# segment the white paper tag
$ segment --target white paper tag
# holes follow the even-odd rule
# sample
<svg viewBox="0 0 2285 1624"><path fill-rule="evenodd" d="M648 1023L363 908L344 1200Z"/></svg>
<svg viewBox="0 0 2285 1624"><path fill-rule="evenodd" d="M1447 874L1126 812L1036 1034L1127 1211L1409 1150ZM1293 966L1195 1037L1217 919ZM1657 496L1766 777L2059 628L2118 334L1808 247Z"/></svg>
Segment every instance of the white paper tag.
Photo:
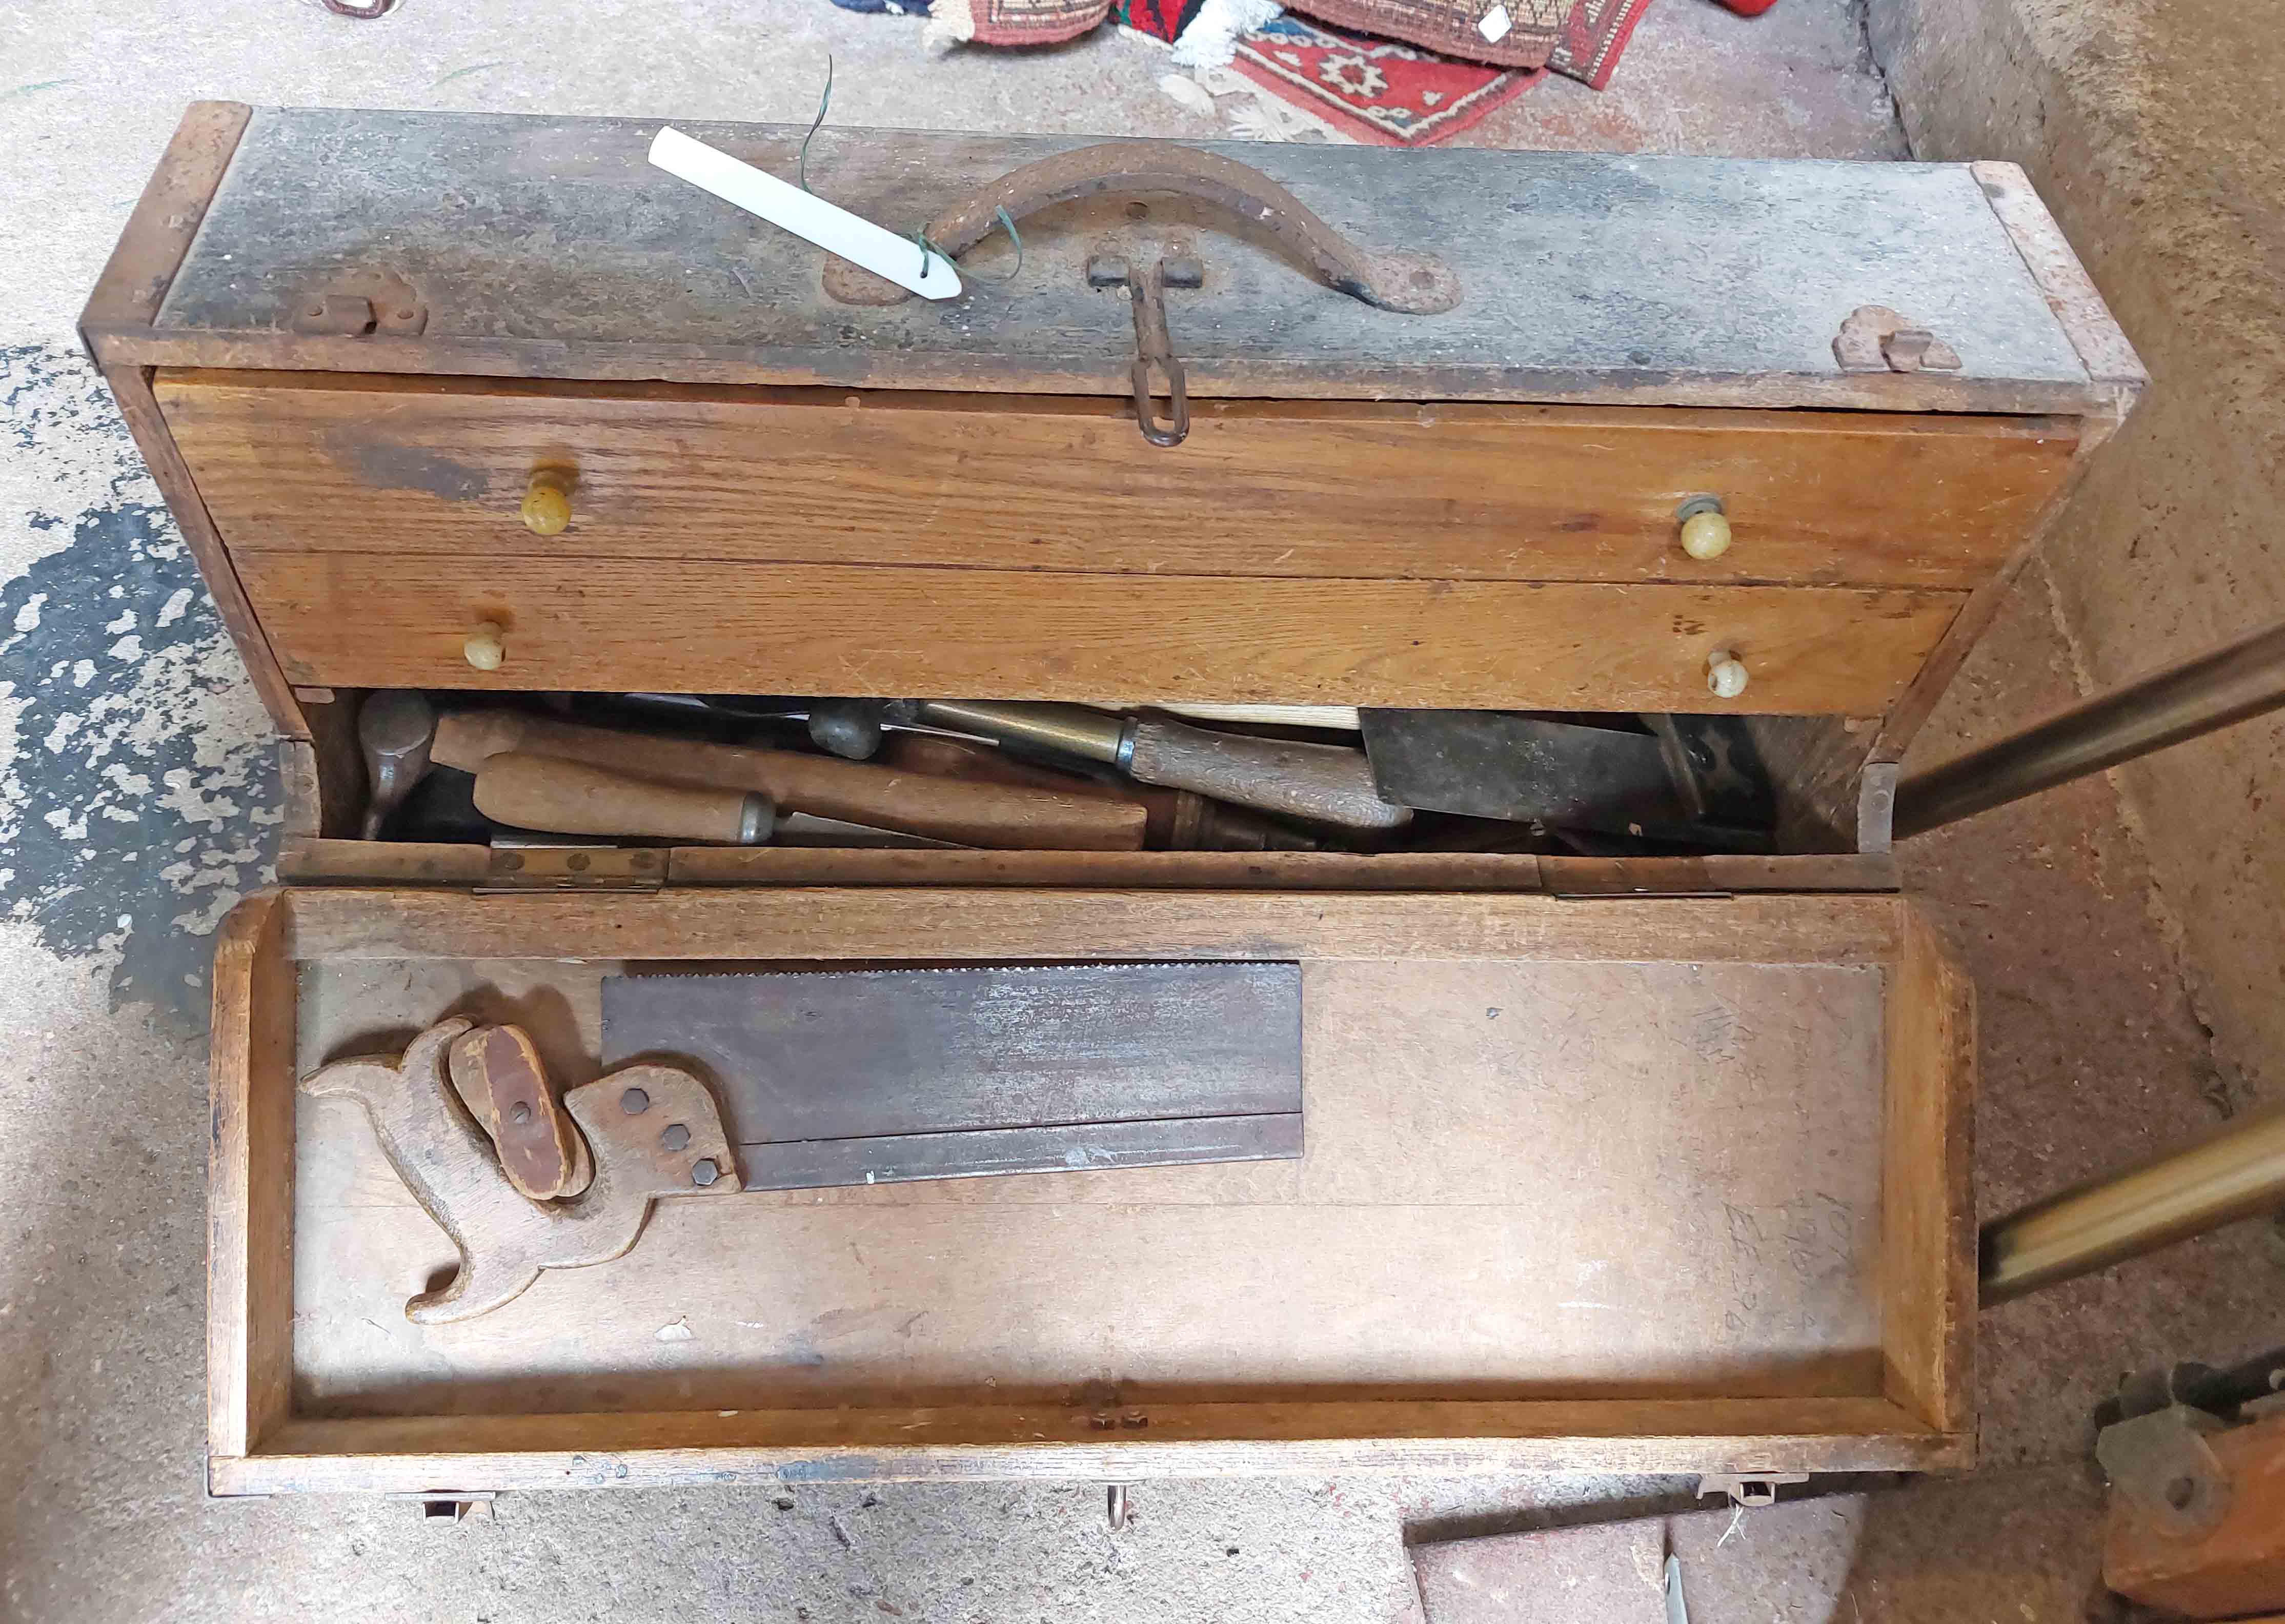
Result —
<svg viewBox="0 0 2285 1624"><path fill-rule="evenodd" d="M1512 20L1505 4L1494 5L1480 20L1478 26L1479 32L1488 43L1496 43L1512 31Z"/></svg>
<svg viewBox="0 0 2285 1624"><path fill-rule="evenodd" d="M650 163L914 293L933 300L951 299L963 290L955 269L943 255L923 252L915 243L672 129L664 126L655 137L648 154Z"/></svg>

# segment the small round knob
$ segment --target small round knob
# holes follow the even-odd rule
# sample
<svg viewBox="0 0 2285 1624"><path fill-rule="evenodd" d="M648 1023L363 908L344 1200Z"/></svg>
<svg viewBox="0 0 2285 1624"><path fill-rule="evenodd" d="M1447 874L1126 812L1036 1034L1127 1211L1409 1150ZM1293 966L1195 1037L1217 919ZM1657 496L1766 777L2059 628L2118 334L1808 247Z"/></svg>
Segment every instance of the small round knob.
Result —
<svg viewBox="0 0 2285 1624"><path fill-rule="evenodd" d="M554 536L561 533L570 522L572 475L568 470L554 467L540 467L531 474L521 507L521 519L528 530L538 536Z"/></svg>
<svg viewBox="0 0 2285 1624"><path fill-rule="evenodd" d="M491 671L499 669L504 663L506 655L503 628L497 622L484 621L474 628L464 641L463 651L467 663L477 671Z"/></svg>
<svg viewBox="0 0 2285 1624"><path fill-rule="evenodd" d="M1743 663L1729 649L1719 649L1709 655L1708 664L1708 687L1718 698L1733 699L1743 694L1748 685L1748 673Z"/></svg>
<svg viewBox="0 0 2285 1624"><path fill-rule="evenodd" d="M1708 494L1687 498L1678 508L1676 514L1680 522L1680 543L1684 553L1694 560L1708 561L1719 557L1729 549L1731 539L1731 526L1719 498Z"/></svg>

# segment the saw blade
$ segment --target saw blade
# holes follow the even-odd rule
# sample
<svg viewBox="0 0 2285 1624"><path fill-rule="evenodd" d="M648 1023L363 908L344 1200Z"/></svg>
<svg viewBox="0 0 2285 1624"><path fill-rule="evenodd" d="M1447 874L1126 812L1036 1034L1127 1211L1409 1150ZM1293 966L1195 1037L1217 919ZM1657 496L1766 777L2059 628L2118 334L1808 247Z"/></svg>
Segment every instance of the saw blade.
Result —
<svg viewBox="0 0 2285 1624"><path fill-rule="evenodd" d="M1300 1122L1300 967L1290 962L1189 961L1052 965L794 970L612 977L602 986L605 1064L657 1059L694 1069L711 1085L752 1189L1022 1171L1299 1155Z"/></svg>

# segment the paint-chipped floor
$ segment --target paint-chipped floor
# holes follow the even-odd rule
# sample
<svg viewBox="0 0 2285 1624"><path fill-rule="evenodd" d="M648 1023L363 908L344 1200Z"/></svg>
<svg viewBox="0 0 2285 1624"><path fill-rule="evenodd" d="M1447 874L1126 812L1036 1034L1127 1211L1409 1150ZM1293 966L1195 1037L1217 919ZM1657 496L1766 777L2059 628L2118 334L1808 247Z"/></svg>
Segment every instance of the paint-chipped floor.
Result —
<svg viewBox="0 0 2285 1624"><path fill-rule="evenodd" d="M263 876L278 813L264 723L110 403L78 355L70 324L185 102L192 98L706 118L806 119L832 52L839 123L1190 136L1229 132L1159 92L1160 48L1110 32L1054 51L926 59L910 19L852 17L821 0L515 6L500 0L412 0L381 23L342 21L307 0L224 0L164 14L122 0L0 4L0 145L12 158L0 220L0 1181L11 1209L0 1252L0 1400L14 1455L0 1499L0 1615L11 1619L481 1619L1401 1620L1417 1616L1405 1542L1527 1526L1587 1502L1647 1506L1687 1491L1675 1481L1527 1478L1301 1479L1143 1485L1128 1529L1110 1533L1096 1489L992 1486L529 1495L502 1500L496 1521L429 1528L403 1502L370 1499L208 1503L201 1496L205 963L215 919ZM2098 779L1931 839L1907 855L1913 883L1969 961L1983 1002L1980 1189L1986 1212L2189 1135L2249 1101L2213 1064L2166 944L2163 912L2108 784ZM2084 1417L2119 1372L2171 1357L2235 1358L2261 1340L2280 1269L2264 1230L2246 1228L1986 1315L1981 1335L1986 1469L1971 1479L1876 1495L1861 1507L1844 1590L1854 1618L2076 1618L2095 1568ZM1467 134L1464 143L1881 159L1904 150L1853 14L1840 0L1790 0L1748 23L1703 0L1657 0L1606 95L1553 78ZM1931 753L2069 696L2068 669L2035 576L1931 729Z"/></svg>

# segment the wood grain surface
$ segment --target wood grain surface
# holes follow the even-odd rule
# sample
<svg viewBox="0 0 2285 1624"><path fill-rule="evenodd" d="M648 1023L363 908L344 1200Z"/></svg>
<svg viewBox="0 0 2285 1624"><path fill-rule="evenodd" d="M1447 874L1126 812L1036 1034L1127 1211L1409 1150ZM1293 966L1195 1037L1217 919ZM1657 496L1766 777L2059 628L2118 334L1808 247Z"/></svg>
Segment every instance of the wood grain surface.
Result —
<svg viewBox="0 0 2285 1624"><path fill-rule="evenodd" d="M1890 976L1885 1056L1883 1135L1895 1155L1881 1195L1884 1393L1942 1431L1974 1438L1973 1362L1977 1306L1977 1230L1972 1178L1977 1024L1973 985L1924 918L1907 909L1901 914L1899 952Z"/></svg>
<svg viewBox="0 0 2285 1624"><path fill-rule="evenodd" d="M443 1385L462 1412L1064 1403L1087 1383L1116 1384L1121 1408L1232 1400L1867 1397L1881 1393L1881 970L1876 966L1459 961L1305 964L1301 971L1302 1159L747 1194L660 1205L638 1251L618 1264L546 1276L506 1306L456 1326L406 1322L403 1299L456 1254L392 1173L359 1110L322 1100L304 1115L296 1241L297 1412L308 1418L433 1413ZM560 1000L556 1025L584 1043L608 966L334 961L305 976L300 1061L372 1047L376 1028L499 996ZM584 1053L569 1097L605 1063Z"/></svg>
<svg viewBox="0 0 2285 1624"><path fill-rule="evenodd" d="M556 560L538 556L467 560L431 575L389 555L251 553L237 561L265 627L294 680L350 686L817 694L1077 701L1202 699L1496 709L1881 714L1957 612L1960 594L1906 590L1127 577L932 569ZM1707 691L1708 655L1733 649L1751 673L1743 696L1718 702ZM480 673L461 652L470 629L488 620L505 628L506 662Z"/></svg>
<svg viewBox="0 0 2285 1624"><path fill-rule="evenodd" d="M1898 884L1896 861L1888 854L1812 854L1608 859L1543 857L1534 854L1156 851L1144 852L940 851L766 847L754 849L676 848L667 853L668 878L675 886L956 886L1227 890L1479 891L1552 890L1562 894L1667 896L1745 891L1895 891ZM489 849L467 844L293 838L285 842L278 862L281 882L298 884L471 885L488 877Z"/></svg>
<svg viewBox="0 0 2285 1624"><path fill-rule="evenodd" d="M1205 286L1169 301L1169 324L1195 399L1311 395L1384 399L1488 398L2015 412L2085 409L2091 381L1966 165L1802 162L1647 155L1213 142L1196 145L1260 171L1366 248L1433 250L1460 281L1459 306L1425 318L1375 310L1328 286L1252 222L1184 199L1153 198L1138 223L1118 197L1076 201L1026 223L1022 267L1004 240L967 256L980 277L1017 273L954 304L854 309L822 295L818 251L690 188L664 187L645 159L655 120L266 108L255 112L229 177L139 358L309 368L1066 392L1127 396L1133 326L1118 298L1087 283L1083 262L1105 245L1137 258L1185 243L1206 265ZM825 128L806 143L808 177L843 205L906 231L1017 166L1102 139ZM312 337L287 331L288 314L340 267L367 263L380 245L429 308L420 339ZM1964 364L1957 372L1840 373L1829 347L1841 318L1872 301L1936 323ZM687 133L780 176L794 173L804 127L695 122Z"/></svg>
<svg viewBox="0 0 2285 1624"><path fill-rule="evenodd" d="M294 1357L291 1401L255 1433L218 1426L209 1479L216 1493L781 1480L1208 1475L1347 1469L1922 1470L1967 1460L1967 1393L1898 1392L1897 1366L1938 1319L1899 1298L1959 1267L1957 1255L1911 1259L1920 1220L1891 1236L1894 1182L1951 1157L1931 1142L1967 1057L1959 1043L1913 1048L1912 1108L1888 1104L1896 999L1912 982L1914 918L1894 897L1566 900L1544 896L1292 896L763 890L649 898L510 898L320 889L265 895L247 908L259 974L223 978L216 1032L269 1031L267 1064L228 1071L258 1114L290 1093L295 1066L398 1043L444 1012L524 1027L551 1074L575 1084L599 1072L597 988L622 957L875 957L1120 955L1303 957L1312 1126L1304 1161L1101 1174L732 1198L663 1214L642 1268L591 1305L579 1271L549 1277L494 1317L374 1334L358 1302L419 1291L448 1240L413 1208L354 1110L319 1101L303 1110L293 1224L247 1233L243 1200L216 1208L216 1281L242 1280L258 1258L292 1259L296 1291L216 1322ZM952 1249L1042 1311L1009 1320L935 1268L899 1268L916 1239ZM784 1278L752 1302L715 1267L726 1248ZM1245 1307L1182 1318L1179 1305L1235 1291ZM1428 1157L1373 1149L1386 1135L1444 1147ZM1923 1368L1947 1385L1967 1377L1949 1356ZM1575 1155L1545 1155L1567 1133L1591 1136ZM938 1317L899 1304L949 1291ZM484 1330L538 1314L513 1337ZM736 1236L701 1233L737 1212ZM1174 1267L1204 1246L1213 1267Z"/></svg>
<svg viewBox="0 0 2285 1624"><path fill-rule="evenodd" d="M1114 401L1080 397L544 384L364 376L169 372L157 385L171 426L232 549L513 556L535 549L517 512L535 462L577 469L571 528L548 545L561 558L718 559L757 562L894 563L1152 574L1546 580L1653 580L1973 587L2023 534L2069 463L2077 429L2069 420L1262 401L1199 403L1190 439L1171 452L1146 445ZM1677 505L1700 492L1719 495L1733 526L1729 553L1701 563L1679 549Z"/></svg>
<svg viewBox="0 0 2285 1624"><path fill-rule="evenodd" d="M246 592L151 392L149 372L137 365L106 364L102 370L121 413L191 553L255 690L282 736L311 738L312 726L285 674Z"/></svg>
<svg viewBox="0 0 2285 1624"><path fill-rule="evenodd" d="M211 1113L208 1202L208 1440L216 1455L245 1455L288 1418L293 1353L295 1117L294 1057L297 1031L295 967L285 950L286 899L274 890L247 898L225 918L216 940L210 1064Z"/></svg>
<svg viewBox="0 0 2285 1624"><path fill-rule="evenodd" d="M247 105L218 101L190 103L104 269L82 313L82 326L147 327L153 320L192 244L254 111ZM97 347L98 360L112 360Z"/></svg>
<svg viewBox="0 0 2285 1624"><path fill-rule="evenodd" d="M477 810L496 821L528 829L559 833L669 839L732 845L758 843L768 838L774 825L775 808L756 804L751 791L652 781L551 756L509 751L490 757L476 773L473 796Z"/></svg>
<svg viewBox="0 0 2285 1624"><path fill-rule="evenodd" d="M438 1484L486 1489L781 1486L838 1482L985 1481L1093 1484L1158 1479L1382 1472L1590 1471L1645 1474L1744 1471L1947 1471L1963 1464L1959 1437L1926 1431L1909 1412L1882 1398L1758 1399L1153 1402L1141 1427L1122 1427L1121 1412L1066 1404L504 1416L450 1415L295 1422L280 1430L271 1453L209 1461L214 1494L235 1495L318 1492L433 1492Z"/></svg>
<svg viewBox="0 0 2285 1624"><path fill-rule="evenodd" d="M1901 898L1880 893L1580 899L1526 892L1212 892L962 888L709 887L655 892L476 896L411 888L337 885L287 889L287 951L302 960L518 957L705 959L1018 961L1172 958L1297 959L1671 960L1802 963L1886 960L1906 915Z"/></svg>

